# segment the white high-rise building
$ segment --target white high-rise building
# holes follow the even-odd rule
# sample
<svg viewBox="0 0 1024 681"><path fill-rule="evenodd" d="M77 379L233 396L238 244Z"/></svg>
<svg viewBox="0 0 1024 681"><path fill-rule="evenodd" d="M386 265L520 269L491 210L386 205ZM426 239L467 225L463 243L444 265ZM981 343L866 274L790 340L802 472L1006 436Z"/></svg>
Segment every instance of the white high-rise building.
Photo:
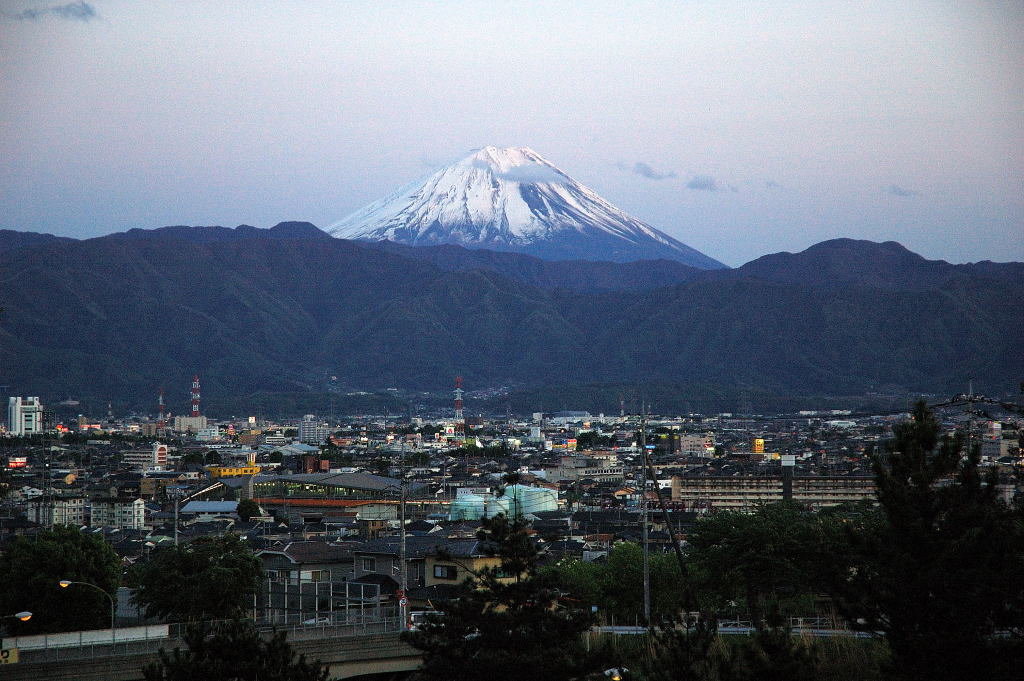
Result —
<svg viewBox="0 0 1024 681"><path fill-rule="evenodd" d="M19 436L33 435L43 432L43 408L38 397L9 397L8 416L8 430L12 435Z"/></svg>
<svg viewBox="0 0 1024 681"><path fill-rule="evenodd" d="M298 426L298 437L301 442L308 444L315 445L322 444L330 434L331 430L327 424L317 421L315 415L311 414L306 414Z"/></svg>

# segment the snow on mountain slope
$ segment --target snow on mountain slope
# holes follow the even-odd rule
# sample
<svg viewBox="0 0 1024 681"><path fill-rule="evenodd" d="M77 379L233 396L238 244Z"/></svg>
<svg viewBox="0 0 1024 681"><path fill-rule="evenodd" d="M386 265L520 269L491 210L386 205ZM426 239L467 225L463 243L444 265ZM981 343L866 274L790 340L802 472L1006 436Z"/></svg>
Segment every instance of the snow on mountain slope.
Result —
<svg viewBox="0 0 1024 681"><path fill-rule="evenodd" d="M466 247L521 252L551 260L608 260L622 262L644 259L667 258L705 269L721 269L724 265L650 226L626 214L528 148L498 148L488 146L348 216L325 230L337 238L369 240L388 240L411 245L459 244Z"/></svg>

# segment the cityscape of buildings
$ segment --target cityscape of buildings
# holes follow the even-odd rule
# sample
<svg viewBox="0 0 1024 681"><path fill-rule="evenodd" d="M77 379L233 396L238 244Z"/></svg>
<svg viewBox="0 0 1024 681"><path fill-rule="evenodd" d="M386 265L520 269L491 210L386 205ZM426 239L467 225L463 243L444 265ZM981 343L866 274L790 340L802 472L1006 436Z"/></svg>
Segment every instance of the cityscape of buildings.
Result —
<svg viewBox="0 0 1024 681"><path fill-rule="evenodd" d="M810 510L875 500L871 453L882 450L894 424L908 417L906 413L863 414L827 409L778 415L712 414L666 415L564 411L523 415L480 415L464 408L462 387L456 386L454 408L436 418L365 415L331 419L310 413L297 419L271 421L255 416L217 420L201 414L199 377L193 379L191 413L167 419L161 395L159 414L124 417L85 415L59 420L38 397L10 396L6 428L0 435L5 490L0 517L0 542L62 524L105 537L128 568L165 546L232 532L244 538L264 564L267 587L258 608L269 621L300 623L355 604L382 607L400 597L402 567L412 607L421 607L457 592L469 563L489 561L474 538L481 519L503 513L529 520L544 559L601 560L618 541L639 541L644 516L653 550L669 550L670 528L683 539L701 516L725 510L753 511L760 505L788 499ZM937 410L947 430L966 430L980 447L982 465L1000 471L999 496L1010 502L1019 493L1014 472L1021 463L1021 414L976 403L974 396L962 396ZM239 515L239 504L249 499L256 504L254 513ZM665 514L643 512L660 504ZM399 539L405 535L404 567Z"/></svg>

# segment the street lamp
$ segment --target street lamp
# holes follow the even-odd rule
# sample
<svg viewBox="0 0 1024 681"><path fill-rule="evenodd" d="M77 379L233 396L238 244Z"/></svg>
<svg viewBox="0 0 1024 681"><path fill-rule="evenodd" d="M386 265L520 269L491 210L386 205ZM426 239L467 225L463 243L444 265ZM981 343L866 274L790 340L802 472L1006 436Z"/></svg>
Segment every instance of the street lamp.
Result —
<svg viewBox="0 0 1024 681"><path fill-rule="evenodd" d="M60 580L58 583L61 588L66 588L72 585L82 585L94 588L104 594L110 602L111 606L111 628L112 644L116 643L115 634L116 625L115 622L115 602L113 597L107 592L99 586L89 583L80 581L64 580Z"/></svg>
<svg viewBox="0 0 1024 681"><path fill-rule="evenodd" d="M9 619L7 618L17 619L23 622L29 621L33 615L33 613L28 611L23 611L10 615L0 616L0 619ZM0 650L4 649L3 648L3 641L0 637Z"/></svg>

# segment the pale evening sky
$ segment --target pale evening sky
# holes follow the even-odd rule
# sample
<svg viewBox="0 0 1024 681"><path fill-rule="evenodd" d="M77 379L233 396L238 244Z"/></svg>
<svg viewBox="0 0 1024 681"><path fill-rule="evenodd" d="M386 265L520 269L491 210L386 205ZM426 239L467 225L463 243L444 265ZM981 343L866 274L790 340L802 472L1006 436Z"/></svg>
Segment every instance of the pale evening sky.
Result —
<svg viewBox="0 0 1024 681"><path fill-rule="evenodd" d="M834 236L898 241L922 255L954 262L1024 260L1024 2L633 2L244 2L0 0L0 227L80 237L173 224L270 225L286 220L308 220L323 227L481 145L528 146L624 210L731 266L772 251L796 251Z"/></svg>

